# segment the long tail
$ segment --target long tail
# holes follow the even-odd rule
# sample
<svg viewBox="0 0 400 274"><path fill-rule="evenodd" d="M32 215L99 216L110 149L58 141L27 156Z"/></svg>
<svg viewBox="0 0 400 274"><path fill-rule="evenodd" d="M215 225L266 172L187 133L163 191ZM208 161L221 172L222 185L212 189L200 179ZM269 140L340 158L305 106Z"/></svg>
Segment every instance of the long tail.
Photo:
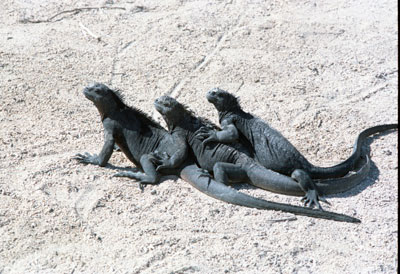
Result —
<svg viewBox="0 0 400 274"><path fill-rule="evenodd" d="M361 158L357 161L355 169L350 172L350 173L343 177L337 178L324 179L314 180L314 182L318 189L320 195L325 195L341 193L351 189L360 183L364 179L366 178L370 169L370 159L368 155Z"/></svg>
<svg viewBox="0 0 400 274"><path fill-rule="evenodd" d="M240 192L230 187L211 179L199 176L203 173L196 165L188 165L180 171L180 177L197 189L209 196L222 201L233 204L252 208L263 209L287 212L299 215L331 220L344 222L357 223L362 222L358 219L345 215L332 212L318 210L302 207L268 201L250 196Z"/></svg>
<svg viewBox="0 0 400 274"><path fill-rule="evenodd" d="M368 136L381 132L392 129L398 128L398 124L388 124L386 125L381 125L369 128L363 131L359 134L353 147L353 151L351 155L348 159L341 163L332 167L322 167L312 166L309 172L310 176L314 179L339 178L343 176L353 169L356 162L360 157L362 144Z"/></svg>
<svg viewBox="0 0 400 274"><path fill-rule="evenodd" d="M365 178L366 178L370 169L370 159L368 155L365 155L365 157L361 157L356 161L354 169L350 173L343 177L337 178L323 179L313 180L318 190L318 192L321 196L340 193L351 189L357 185ZM252 184L256 186L275 193L296 196L304 196L304 192L300 187L299 183L287 176L268 170L263 167L257 167L252 176Z"/></svg>

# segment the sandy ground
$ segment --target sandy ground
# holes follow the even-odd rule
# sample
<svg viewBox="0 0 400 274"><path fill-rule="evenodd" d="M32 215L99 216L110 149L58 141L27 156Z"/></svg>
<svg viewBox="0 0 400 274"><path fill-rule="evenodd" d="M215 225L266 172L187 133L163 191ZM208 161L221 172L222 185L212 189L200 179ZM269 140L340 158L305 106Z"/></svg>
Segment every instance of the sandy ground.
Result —
<svg viewBox="0 0 400 274"><path fill-rule="evenodd" d="M89 82L98 81L122 90L128 104L140 108L162 122L152 105L154 98L167 93L189 106L198 114L218 123L215 108L205 100L206 90L219 86L238 95L244 109L261 117L283 133L311 162L324 166L336 164L350 155L355 136L366 127L398 121L398 43L397 4L395 0L329 1L111 1L5 0L0 6L0 273L396 273L398 261L398 188L397 131L367 139L373 163L368 178L352 191L328 197L332 205L326 209L360 218L363 222L357 225L295 216L291 214L242 208L217 201L195 190L184 181L172 177L157 186L148 186L142 194L135 181L123 178L110 178L116 167L132 167L121 153L114 153L107 168L82 165L71 159L74 154L84 152L99 153L103 141L101 123L96 109L82 94L82 90ZM275 194L252 188L239 190L269 200L300 205L299 198Z"/></svg>

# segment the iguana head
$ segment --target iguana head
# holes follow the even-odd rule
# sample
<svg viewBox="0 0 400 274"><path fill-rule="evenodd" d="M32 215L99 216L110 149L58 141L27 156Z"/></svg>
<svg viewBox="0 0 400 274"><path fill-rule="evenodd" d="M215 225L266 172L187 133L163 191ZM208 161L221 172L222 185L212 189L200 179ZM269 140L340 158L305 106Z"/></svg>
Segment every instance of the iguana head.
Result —
<svg viewBox="0 0 400 274"><path fill-rule="evenodd" d="M93 102L99 111L103 118L106 114L116 110L126 108L126 106L123 102L118 92L112 90L105 85L100 83L94 83L84 88L83 93L85 97Z"/></svg>
<svg viewBox="0 0 400 274"><path fill-rule="evenodd" d="M229 111L234 110L238 108L240 109L239 101L237 97L228 92L218 88L214 88L209 91L208 91L206 96L207 100L215 106L218 111Z"/></svg>
<svg viewBox="0 0 400 274"><path fill-rule="evenodd" d="M162 96L155 100L154 105L156 109L163 117L167 124L170 129L175 128L177 126L190 130L196 130L203 126L207 126L213 129L219 129L218 127L208 120L204 118L197 117L194 112L189 109L184 105L180 103L175 99L171 97L167 96Z"/></svg>
<svg viewBox="0 0 400 274"><path fill-rule="evenodd" d="M163 117L167 122L169 121L173 123L177 123L182 117L184 113L184 107L175 99L169 96L165 95L158 98L154 101L154 105L156 109Z"/></svg>
<svg viewBox="0 0 400 274"><path fill-rule="evenodd" d="M179 108L179 102L178 102L173 98L169 96L165 95L158 98L154 101L154 105L156 109L159 113L163 115L167 115L171 113L177 108Z"/></svg>

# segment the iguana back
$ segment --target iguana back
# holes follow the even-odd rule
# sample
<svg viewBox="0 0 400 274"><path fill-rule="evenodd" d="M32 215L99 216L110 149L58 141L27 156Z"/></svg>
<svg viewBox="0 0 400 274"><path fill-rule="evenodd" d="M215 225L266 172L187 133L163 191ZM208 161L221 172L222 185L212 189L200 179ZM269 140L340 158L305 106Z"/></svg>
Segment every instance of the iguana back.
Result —
<svg viewBox="0 0 400 274"><path fill-rule="evenodd" d="M337 178L345 175L354 168L355 165L361 156L365 159L366 155L361 155L361 146L366 137L373 134L387 130L398 128L398 124L381 125L369 128L360 133L355 143L352 155L346 160L339 164L332 167L319 167L312 164L281 134L276 130L269 126L265 121L242 110L238 100L235 96L226 91L217 88L210 90L207 94L207 99L215 106L218 111L219 119L222 127L222 131L210 136L205 142L209 142L213 141L220 142L231 142L238 139L238 134L244 136L254 150L255 158L265 167L286 175L291 175L295 169L301 169L308 173L310 177L314 179Z"/></svg>

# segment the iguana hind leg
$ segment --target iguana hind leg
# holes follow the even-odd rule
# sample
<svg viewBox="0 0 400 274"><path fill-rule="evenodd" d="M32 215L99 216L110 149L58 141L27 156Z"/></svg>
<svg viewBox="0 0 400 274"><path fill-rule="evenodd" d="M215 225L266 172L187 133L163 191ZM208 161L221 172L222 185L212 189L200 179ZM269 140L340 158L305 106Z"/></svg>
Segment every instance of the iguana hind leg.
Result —
<svg viewBox="0 0 400 274"><path fill-rule="evenodd" d="M240 170L246 174L247 180L250 184L263 189L275 192L281 193L281 189L287 188L289 190L293 185L298 184L300 188L304 191L305 197L301 200L305 202L305 206L313 207L314 205L321 210L322 208L319 202L320 200L329 204L326 200L319 196L318 191L314 183L306 172L302 170L296 170L292 173L292 177L287 176L271 170L264 167L256 163L246 164L240 165ZM230 176L229 172L225 172ZM216 179L218 178L214 175Z"/></svg>
<svg viewBox="0 0 400 274"><path fill-rule="evenodd" d="M241 165L223 162L218 162L213 166L214 179L219 182L226 184L228 184L231 182L242 182L246 180L247 180L247 174L245 170L243 169Z"/></svg>
<svg viewBox="0 0 400 274"><path fill-rule="evenodd" d="M319 195L319 192L316 186L313 182L310 176L305 171L300 169L297 169L292 172L291 177L292 178L298 182L301 188L305 193L305 196L300 200L303 201L305 206L309 205L311 208L314 204L318 209L322 210L322 208L319 202L320 201L324 202L330 205L330 203L324 198Z"/></svg>
<svg viewBox="0 0 400 274"><path fill-rule="evenodd" d="M139 186L142 191L144 190L144 186L148 184L158 184L160 179L160 175L159 174L156 170L156 166L155 159L152 155L148 154L146 154L141 157L140 161L141 167L142 165L143 172L122 171L115 174L111 177L127 177L139 181Z"/></svg>

